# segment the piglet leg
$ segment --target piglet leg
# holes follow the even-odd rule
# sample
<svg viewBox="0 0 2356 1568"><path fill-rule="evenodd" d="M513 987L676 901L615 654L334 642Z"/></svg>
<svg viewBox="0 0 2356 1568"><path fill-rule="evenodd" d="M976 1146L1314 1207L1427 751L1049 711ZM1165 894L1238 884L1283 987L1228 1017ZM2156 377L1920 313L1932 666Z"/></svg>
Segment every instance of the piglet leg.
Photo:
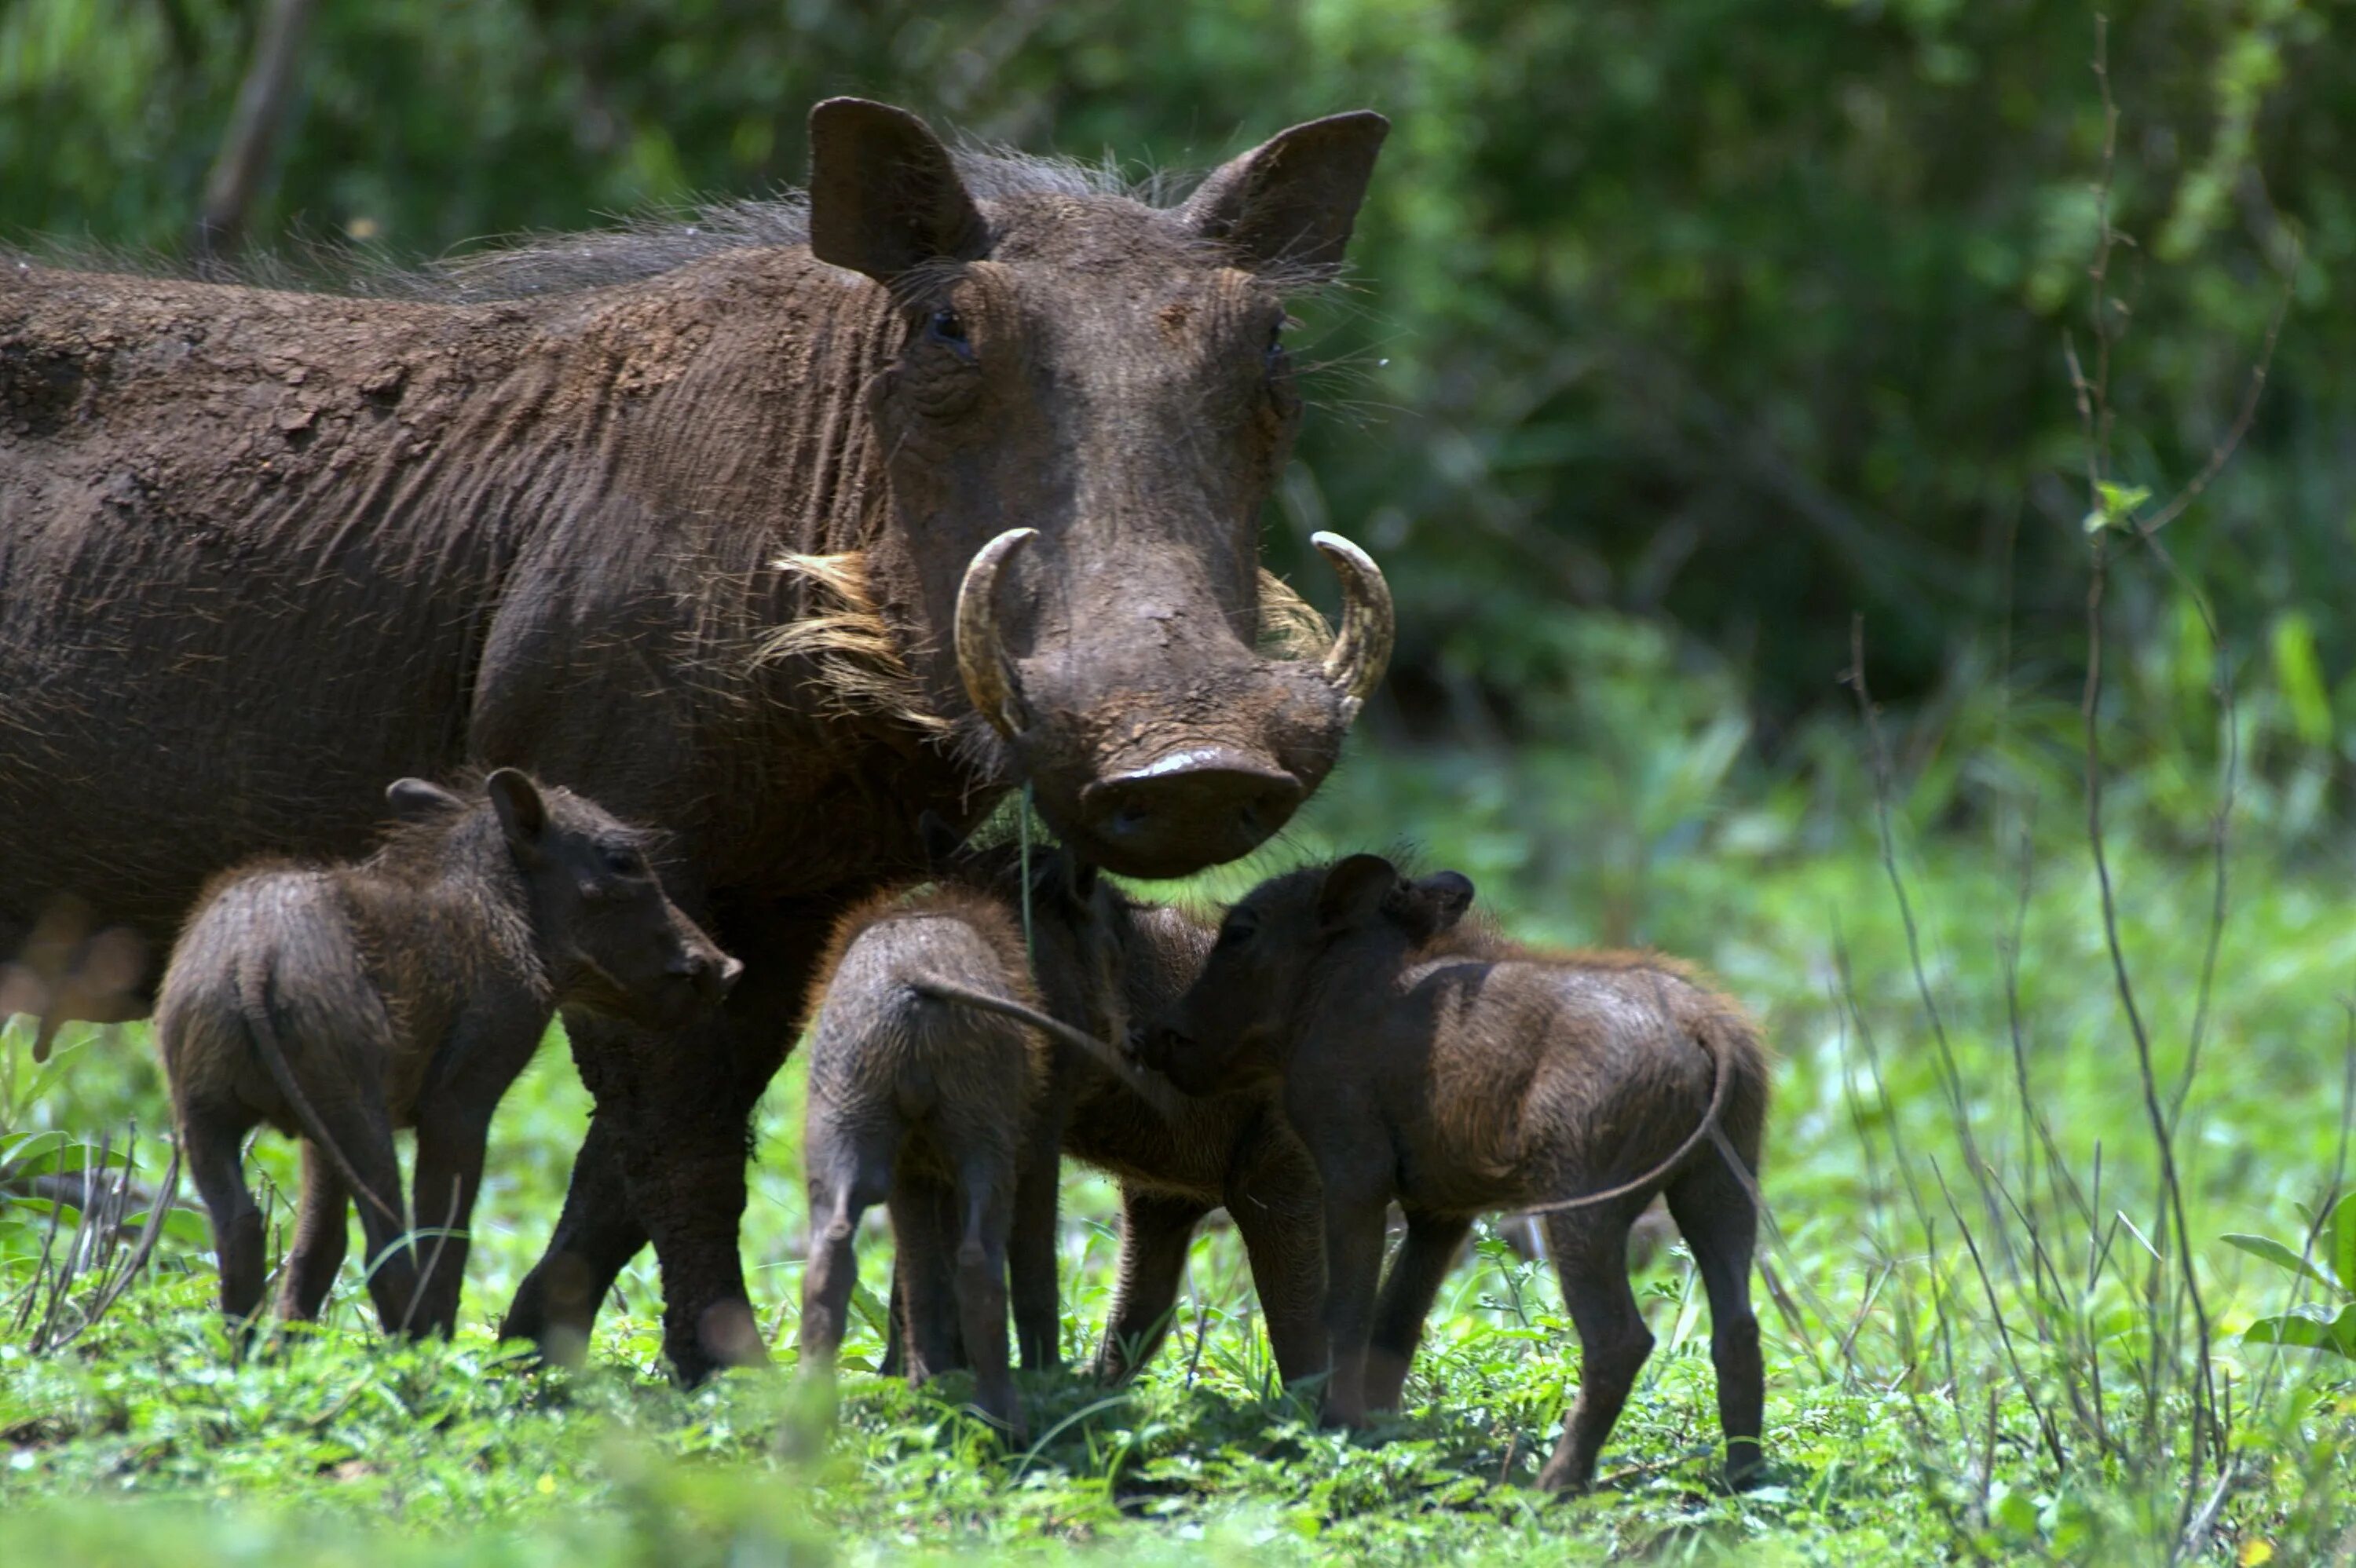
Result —
<svg viewBox="0 0 2356 1568"><path fill-rule="evenodd" d="M1654 1343L1630 1285L1627 1267L1629 1215L1569 1213L1548 1216L1547 1238L1556 1253L1561 1287L1583 1349L1579 1394L1566 1421L1565 1436L1540 1473L1539 1486L1550 1491L1583 1491L1592 1483L1598 1456L1621 1413L1634 1381Z"/></svg>

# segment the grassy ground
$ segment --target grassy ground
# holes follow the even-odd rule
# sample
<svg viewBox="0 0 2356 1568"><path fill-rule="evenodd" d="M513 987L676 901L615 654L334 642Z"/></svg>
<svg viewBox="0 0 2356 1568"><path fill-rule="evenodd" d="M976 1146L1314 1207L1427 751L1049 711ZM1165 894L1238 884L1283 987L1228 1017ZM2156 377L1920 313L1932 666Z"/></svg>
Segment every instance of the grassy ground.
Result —
<svg viewBox="0 0 2356 1568"><path fill-rule="evenodd" d="M925 1557L1559 1562L1566 1550L1672 1560L1909 1562L1946 1555L2155 1561L2189 1535L2208 1561L2304 1561L2351 1550L2351 1362L2243 1345L2242 1330L2295 1298L2292 1278L2221 1241L2230 1232L2307 1241L2302 1212L2328 1200L2341 1142L2340 1082L2356 940L2340 855L2236 850L2213 992L2200 1008L2213 884L2199 848L2123 832L2114 846L2121 927L2163 1101L2183 1073L2197 1014L2203 1048L2174 1138L2190 1268L2160 1201L2158 1156L2088 857L2062 799L2029 837L1969 828L1899 835L1900 906L1869 816L1780 796L1659 815L1676 773L1599 800L1572 761L1455 755L1365 761L1330 784L1290 844L1215 880L1215 894L1310 850L1385 846L1396 823L1423 824L1429 859L1465 869L1519 934L1549 941L1642 940L1707 961L1765 1021L1781 1055L1766 1185L1781 1222L1758 1298L1768 1341L1770 1486L1733 1498L1707 1485L1715 1420L1706 1316L1680 1251L1661 1251L1638 1281L1659 1344L1607 1454L1601 1495L1558 1504L1528 1491L1579 1373L1555 1282L1485 1229L1449 1285L1399 1419L1358 1437L1322 1432L1273 1384L1237 1243L1222 1229L1198 1239L1174 1335L1146 1379L1115 1392L1070 1374L1023 1376L1037 1446L1002 1455L959 1407L961 1379L916 1393L870 1375L877 1324L854 1330L839 1430L830 1438L790 1379L735 1373L692 1393L669 1388L658 1370L659 1283L649 1256L625 1274L582 1374L536 1372L493 1344L487 1329L543 1242L586 1111L565 1053L549 1049L509 1096L498 1124L459 1340L408 1349L380 1343L348 1279L325 1328L264 1360L233 1366L208 1307L214 1279L202 1244L166 1237L153 1272L64 1350L36 1355L37 1224L0 1239L0 1557L95 1563L226 1560L714 1563ZM83 1031L37 1084L20 1024L0 1050L0 1109L14 1130L163 1128L165 1109L145 1027ZM796 1147L800 1071L789 1064L762 1109L744 1251L762 1321L789 1362L806 1231ZM1080 1358L1105 1315L1113 1244L1108 1184L1074 1169L1065 1182L1066 1352ZM265 1136L254 1157L284 1194L294 1177L290 1149ZM866 1284L882 1292L890 1250L879 1230L862 1253Z"/></svg>

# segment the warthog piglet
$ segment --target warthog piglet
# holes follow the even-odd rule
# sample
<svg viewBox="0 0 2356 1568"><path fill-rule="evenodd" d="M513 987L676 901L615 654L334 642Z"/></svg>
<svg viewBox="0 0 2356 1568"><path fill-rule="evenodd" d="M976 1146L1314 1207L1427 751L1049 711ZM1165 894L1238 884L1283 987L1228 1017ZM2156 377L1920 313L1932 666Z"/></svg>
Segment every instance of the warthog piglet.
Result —
<svg viewBox="0 0 2356 1568"><path fill-rule="evenodd" d="M225 1313L249 1320L261 1302L265 1264L262 1217L241 1177L240 1140L262 1121L304 1139L304 1178L296 1239L285 1263L279 1309L293 1319L316 1316L347 1250L348 1202L357 1196L369 1252L369 1288L386 1330L449 1333L455 1328L466 1252L466 1228L480 1179L492 1114L561 1007L589 1008L662 1028L691 1020L720 1002L742 968L668 899L645 853L650 838L577 795L502 768L463 795L412 778L391 784L386 795L398 819L372 857L347 864L252 863L222 874L205 891L177 944L158 997L157 1033L187 1157L213 1223ZM415 1127L414 1238L402 1211L394 1129Z"/></svg>
<svg viewBox="0 0 2356 1568"><path fill-rule="evenodd" d="M1062 1152L1116 1177L1120 1185L1122 1214L1114 1298L1093 1370L1107 1380L1123 1380L1155 1351L1169 1329L1192 1236L1204 1218L1224 1203L1246 1247L1277 1370L1288 1383L1326 1371L1322 1206L1314 1165L1285 1120L1272 1088L1203 1099L1176 1095L1157 1077L1065 1041L1057 1044L1037 1127L1062 1126ZM1066 849L1037 850L1032 871L1033 975L1049 1015L1102 1042L1119 1038L1118 1014L1135 1019L1156 1016L1189 987L1214 939L1211 923L1181 907L1137 901L1084 869L1066 871ZM899 1229L894 1312L905 1323L885 1358L890 1371L912 1338L931 1371L965 1364L953 1299L905 1286L909 1280L948 1278L947 1251L924 1258L926 1233ZM999 896L1011 921L1020 920L1021 860L1013 845L966 848L937 828L926 834L935 869ZM1030 1365L1031 1336L1023 1330L1026 1294L1052 1304L1055 1286L1051 1241L1025 1246L1026 1221L1018 1215L1010 1268L1017 1327ZM956 1230L953 1213L933 1227L945 1235ZM1117 1008L1098 999L1107 986L1118 994Z"/></svg>
<svg viewBox="0 0 2356 1568"><path fill-rule="evenodd" d="M1655 1192L1665 1194L1708 1290L1730 1477L1744 1481L1758 1469L1763 1377L1748 1285L1757 1220L1753 1195L1768 1092L1757 1035L1738 1008L1671 959L1634 953L1537 953L1462 919L1473 888L1452 871L1410 880L1379 857L1355 856L1265 881L1229 912L1197 981L1142 1041L1143 1058L1191 1093L1279 1081L1287 1115L1309 1147L1323 1183L1333 1374L1325 1397L1328 1419L1353 1424L1397 1403L1425 1317L1475 1215L1506 1209L1540 1209L1583 1353L1579 1396L1539 1481L1549 1489L1582 1489L1653 1342L1628 1281L1628 1229ZM1378 1293L1387 1203L1396 1198L1408 1216L1408 1237Z"/></svg>
<svg viewBox="0 0 2356 1568"><path fill-rule="evenodd" d="M815 982L804 1151L813 1237L804 1283L799 1346L805 1370L821 1375L835 1364L855 1275L854 1234L864 1210L887 1201L896 1238L905 1369L914 1384L969 1358L980 1408L1018 1443L1027 1439L1006 1351L1011 1257L1013 1316L1026 1368L1056 1364L1060 1322L1055 1265L1057 1157L1069 1067L1059 1069L1058 1042L1118 1038L1126 1029L1109 933L1088 917L1098 894L1093 871L1050 854L1033 865L1041 978L1027 957L1018 898L992 886L988 866L969 858L937 880L888 890L844 915ZM1007 1011L1029 1015L1044 1028L1028 1028Z"/></svg>

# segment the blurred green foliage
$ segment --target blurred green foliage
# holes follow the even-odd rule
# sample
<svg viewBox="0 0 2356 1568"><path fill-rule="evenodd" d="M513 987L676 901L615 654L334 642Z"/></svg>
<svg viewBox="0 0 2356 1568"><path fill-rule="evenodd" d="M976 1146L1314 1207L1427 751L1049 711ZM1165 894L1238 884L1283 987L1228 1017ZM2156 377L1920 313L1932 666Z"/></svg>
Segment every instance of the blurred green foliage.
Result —
<svg viewBox="0 0 2356 1568"><path fill-rule="evenodd" d="M491 235L798 180L809 103L842 91L888 97L982 138L1175 169L1201 167L1295 119L1367 103L1397 123L1355 251L1358 286L1307 310L1327 405L1285 490L1276 561L1300 565L1306 531L1332 520L1383 556L1402 589L1402 650L1384 724L1463 734L1485 719L1527 732L1518 646L1547 644L1566 605L1670 618L1714 651L1780 741L1790 718L1829 699L1860 610L1887 695L1923 694L1998 634L2030 682L2065 689L2074 671L2085 496L2064 336L2089 347L2086 275L2104 138L2092 9L2079 0L1600 0L1519 7L1418 0L1298 0L1187 8L1115 0L321 0L284 151L254 231L432 254ZM2113 5L2109 78L2121 115L2115 177L2126 334L2118 357L2119 481L2169 497L2232 425L2297 240L2304 259L2268 393L2242 453L2169 540L2240 645L2285 667L2311 745L2347 729L2356 627L2336 611L2355 595L2352 315L2334 297L2355 253L2356 33L2333 0ZM0 0L0 234L177 250L248 57L262 0ZM2129 614L2164 623L2167 595L2128 593Z"/></svg>

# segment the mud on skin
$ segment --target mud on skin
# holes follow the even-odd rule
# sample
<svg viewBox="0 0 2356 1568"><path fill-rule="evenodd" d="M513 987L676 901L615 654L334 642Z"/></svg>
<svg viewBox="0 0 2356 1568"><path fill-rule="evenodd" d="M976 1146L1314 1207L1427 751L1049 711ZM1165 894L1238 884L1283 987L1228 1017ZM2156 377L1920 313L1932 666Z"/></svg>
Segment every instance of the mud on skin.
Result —
<svg viewBox="0 0 2356 1568"><path fill-rule="evenodd" d="M465 1233L480 1181L491 1115L562 1005L672 1027L717 1007L742 969L667 899L643 851L648 837L573 794L501 769L462 795L417 779L397 780L386 793L399 821L374 855L356 864L263 861L224 873L204 894L174 951L160 990L156 1032L187 1159L213 1225L225 1314L250 1322L260 1307L266 1263L262 1219L240 1168L243 1136L262 1121L303 1140L303 1181L296 1237L284 1263L278 1310L289 1319L316 1318L346 1253L348 1203L357 1199L372 1265L368 1286L387 1333L452 1333L468 1247ZM413 1206L404 1217L393 1136L397 1126L417 1130Z"/></svg>
<svg viewBox="0 0 2356 1568"><path fill-rule="evenodd" d="M1120 1184L1121 1222L1113 1304L1091 1370L1108 1381L1127 1379L1152 1356L1170 1329L1189 1243L1199 1222L1224 1203L1243 1239L1280 1377L1291 1384L1326 1371L1322 1209L1314 1168L1269 1091L1195 1098L1162 1093L1150 1099L1097 1056L1061 1045L1054 1055L1038 1125L1061 1127L1061 1152L1112 1175ZM1209 923L1179 907L1139 901L1114 888L1061 848L1034 852L1033 869L1033 976L1048 1014L1104 1041L1123 1040L1122 1020L1155 1017L1192 983L1213 938ZM969 1363L953 1302L937 1283L948 1278L958 1213L944 1202L931 1216L894 1207L895 1277L885 1371L936 1371ZM1010 920L1019 920L1020 855L1012 845L964 848L937 834L928 850L935 871L998 900ZM1020 1331L1025 1295L1051 1305L1056 1290L1052 1235L1026 1249L1018 1223L1012 1279ZM1053 1364L1053 1317L1047 1317L1039 1362L1023 1333L1024 1365ZM1117 1001L1109 1008L1100 1001L1108 980Z"/></svg>
<svg viewBox="0 0 2356 1568"><path fill-rule="evenodd" d="M1109 869L1169 875L1235 857L1274 831L1323 776L1388 647L1387 600L1369 562L1329 539L1352 609L1324 657L1263 657L1260 633L1292 612L1258 567L1258 521L1301 411L1281 333L1285 295L1337 270L1386 126L1362 112L1302 124L1221 167L1177 208L1155 208L1071 165L950 152L919 120L886 106L838 99L814 110L809 197L728 207L699 219L493 253L347 296L10 264L1 270L0 568L0 960L17 958L0 997L48 1018L133 1015L151 1004L153 977L35 930L103 933L108 954L160 953L209 877L262 853L338 860L366 852L385 778L517 765L669 831L659 867L673 896L751 970L716 1019L665 1031L581 1012L567 1031L597 1108L548 1253L520 1289L504 1327L558 1349L577 1344L616 1272L651 1240L664 1270L666 1351L683 1377L761 1355L737 1250L748 1115L787 1050L811 968L842 910L918 862L916 819L929 806L969 823L1020 781L1068 842Z"/></svg>
<svg viewBox="0 0 2356 1568"><path fill-rule="evenodd" d="M1629 1285L1628 1230L1656 1192L1665 1196L1708 1290L1728 1476L1740 1483L1757 1474L1764 1377L1748 1287L1757 1221L1749 1173L1757 1171L1767 1102L1764 1054L1738 1007L1672 959L1635 953L1548 954L1514 944L1466 915L1472 884L1451 871L1410 880L1379 857L1357 856L1272 878L1228 912L1197 981L1145 1037L1144 1059L1193 1093L1275 1084L1323 1179L1333 1369L1324 1407L1329 1420L1354 1424L1397 1404L1425 1318L1475 1215L1498 1210L1539 1207L1583 1353L1578 1397L1539 1483L1551 1490L1583 1490L1653 1341ZM1386 1205L1396 1199L1408 1217L1408 1238L1380 1286Z"/></svg>

